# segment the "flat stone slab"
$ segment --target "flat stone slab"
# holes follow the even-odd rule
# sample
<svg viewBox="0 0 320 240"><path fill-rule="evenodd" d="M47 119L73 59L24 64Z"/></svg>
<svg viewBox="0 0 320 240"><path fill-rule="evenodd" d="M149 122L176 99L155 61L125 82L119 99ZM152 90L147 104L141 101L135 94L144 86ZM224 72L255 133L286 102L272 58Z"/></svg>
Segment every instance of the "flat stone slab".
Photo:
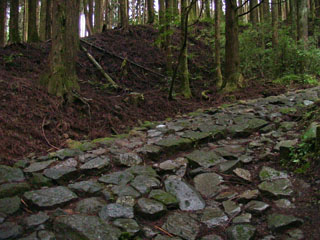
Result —
<svg viewBox="0 0 320 240"><path fill-rule="evenodd" d="M77 169L74 167L62 167L58 168L50 168L45 170L43 175L51 179L56 180L69 180L77 173Z"/></svg>
<svg viewBox="0 0 320 240"><path fill-rule="evenodd" d="M2 165L0 165L0 185L1 183L10 182L16 182L25 180L24 174L23 173L21 169L17 168L13 168L8 166Z"/></svg>
<svg viewBox="0 0 320 240"><path fill-rule="evenodd" d="M101 198L97 197L92 197L90 198L86 198L81 200L76 204L75 211L78 213L90 215L97 215L101 210L107 204L106 201Z"/></svg>
<svg viewBox="0 0 320 240"><path fill-rule="evenodd" d="M247 224L238 224L240 225L235 225L228 228L227 229L227 233L228 239L233 240L249 240L253 239L254 235L255 235L256 229L254 226Z"/></svg>
<svg viewBox="0 0 320 240"><path fill-rule="evenodd" d="M223 178L219 175L215 173L204 173L198 175L193 179L196 190L200 192L203 196L208 197L212 197L216 195L220 190L221 188L219 185L223 182Z"/></svg>
<svg viewBox="0 0 320 240"><path fill-rule="evenodd" d="M233 216L239 214L241 211L241 205L231 200L226 200L228 201L224 201L222 204L226 213L230 216Z"/></svg>
<svg viewBox="0 0 320 240"><path fill-rule="evenodd" d="M149 195L149 199L150 198L154 199L162 203L168 207L170 208L173 207L177 207L179 203L178 199L174 196L171 194L159 189L155 189L157 190L152 190Z"/></svg>
<svg viewBox="0 0 320 240"><path fill-rule="evenodd" d="M267 220L268 224L268 228L272 230L273 231L281 231L290 227L294 226L298 226L302 224L303 222L303 220L294 216L290 215L286 215L274 213L269 215L268 214Z"/></svg>
<svg viewBox="0 0 320 240"><path fill-rule="evenodd" d="M246 211L254 214L260 214L266 210L270 207L270 205L266 203L265 202L252 200L252 202L251 200L248 204L247 203L245 207Z"/></svg>
<svg viewBox="0 0 320 240"><path fill-rule="evenodd" d="M134 175L126 171L118 171L120 172L116 172L104 175L103 176L99 178L99 181L107 184L111 184L122 185L126 184L132 180L134 179Z"/></svg>
<svg viewBox="0 0 320 240"><path fill-rule="evenodd" d="M223 161L223 158L219 156L213 151L206 151L200 150L196 150L191 153L186 155L185 157L189 160L190 163L195 165L200 166L207 168L214 166Z"/></svg>
<svg viewBox="0 0 320 240"><path fill-rule="evenodd" d="M293 193L292 185L290 181L291 180L284 178L286 179L277 179L270 182L269 181L265 181L258 185L259 190L260 190L269 194L276 197L287 196L291 196Z"/></svg>
<svg viewBox="0 0 320 240"><path fill-rule="evenodd" d="M39 212L38 214L34 214L24 219L24 223L28 229L29 228L35 227L41 224L43 224L47 221L49 220L49 216L44 212Z"/></svg>
<svg viewBox="0 0 320 240"><path fill-rule="evenodd" d="M3 214L9 215L13 214L19 210L20 208L20 203L21 201L19 197L15 196L15 197L4 198L0 199L0 213L5 213Z"/></svg>
<svg viewBox="0 0 320 240"><path fill-rule="evenodd" d="M136 189L142 194L144 194L149 193L152 188L156 188L160 186L161 183L160 182L157 178L144 175L139 175L131 182L131 186L132 186Z"/></svg>
<svg viewBox="0 0 320 240"><path fill-rule="evenodd" d="M103 188L104 187L102 184L98 183L97 182L92 180L87 180L89 181L85 181L77 182L73 184L69 184L68 187L69 188L74 191L75 191L80 194L94 194L100 192Z"/></svg>
<svg viewBox="0 0 320 240"><path fill-rule="evenodd" d="M175 151L187 149L190 146L192 142L192 140L186 138L176 137L167 137L155 143L158 146L162 147L168 151Z"/></svg>
<svg viewBox="0 0 320 240"><path fill-rule="evenodd" d="M23 232L23 228L19 225L15 223L11 222L8 222L0 224L0 238L1 240L8 239L15 239L20 236L21 236Z"/></svg>
<svg viewBox="0 0 320 240"><path fill-rule="evenodd" d="M126 206L116 203L111 203L102 208L99 214L100 218L106 221L117 218L133 218L134 216L134 211L132 207Z"/></svg>
<svg viewBox="0 0 320 240"><path fill-rule="evenodd" d="M112 160L116 163L116 164L130 167L131 166L140 165L138 164L142 163L142 159L138 154L134 153L121 153L119 154L114 156Z"/></svg>
<svg viewBox="0 0 320 240"><path fill-rule="evenodd" d="M130 236L134 236L140 231L140 227L136 221L132 219L115 219L117 220L113 221L113 225L120 228L123 232L129 233Z"/></svg>
<svg viewBox="0 0 320 240"><path fill-rule="evenodd" d="M51 160L47 161L44 161L32 163L30 166L24 169L24 172L29 173L33 172L37 172L41 171L45 169L53 163L57 161L55 160Z"/></svg>
<svg viewBox="0 0 320 240"><path fill-rule="evenodd" d="M105 222L98 217L94 216L80 215L68 215L64 216L57 217L54 221L54 229L56 233L57 239L64 239L77 240L81 239L90 240L104 239L113 240L118 240L122 232L118 229Z"/></svg>
<svg viewBox="0 0 320 240"><path fill-rule="evenodd" d="M137 214L141 215L143 217L150 219L156 219L162 216L166 213L167 209L166 209L165 205L155 200L150 199L146 198L140 198L135 206L135 210Z"/></svg>
<svg viewBox="0 0 320 240"><path fill-rule="evenodd" d="M205 208L205 203L199 193L188 184L180 180L176 179L168 179L165 181L165 185L166 191L170 193L176 197L179 201L179 206L181 210L191 211L198 210Z"/></svg>
<svg viewBox="0 0 320 240"><path fill-rule="evenodd" d="M168 217L166 221L162 227L164 229L170 233L178 236L184 238L182 239L191 240L195 240L200 230L200 224L192 218L186 213L173 213Z"/></svg>
<svg viewBox="0 0 320 240"><path fill-rule="evenodd" d="M118 197L127 196L131 196L135 198L137 198L141 196L141 194L136 190L132 187L127 185L117 185L111 188L112 192L118 196Z"/></svg>
<svg viewBox="0 0 320 240"><path fill-rule="evenodd" d="M85 170L98 170L103 169L109 166L110 162L110 159L107 157L102 157L104 158L98 157L97 157L83 164L80 168L80 169Z"/></svg>
<svg viewBox="0 0 320 240"><path fill-rule="evenodd" d="M77 195L67 188L66 187L58 186L60 187L45 188L38 190L30 191L25 193L24 196L25 199L35 205L39 207L44 208L50 207L50 208L59 206L67 203L78 198Z"/></svg>
<svg viewBox="0 0 320 240"><path fill-rule="evenodd" d="M259 173L259 177L261 181L266 181L266 180L270 181L272 180L284 178L288 178L288 174L284 172L278 171L272 168L265 166L264 165Z"/></svg>
<svg viewBox="0 0 320 240"><path fill-rule="evenodd" d="M221 226L227 222L228 221L228 217L219 207L211 208L212 207L204 209L201 218L201 222L202 222L208 226L206 227L213 228L211 227Z"/></svg>
<svg viewBox="0 0 320 240"><path fill-rule="evenodd" d="M11 197L13 196L22 194L27 191L31 189L30 185L28 183L24 182L21 182L17 183L7 183L0 185L0 198Z"/></svg>

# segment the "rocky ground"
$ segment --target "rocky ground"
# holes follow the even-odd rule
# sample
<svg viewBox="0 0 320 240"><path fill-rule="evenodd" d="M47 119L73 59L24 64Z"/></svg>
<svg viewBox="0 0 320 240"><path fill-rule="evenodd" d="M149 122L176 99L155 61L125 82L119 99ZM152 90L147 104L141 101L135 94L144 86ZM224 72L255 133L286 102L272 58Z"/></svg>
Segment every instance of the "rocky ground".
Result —
<svg viewBox="0 0 320 240"><path fill-rule="evenodd" d="M284 171L281 167L281 159L288 158L288 150L300 140L303 133L297 130L297 124L291 116L297 113L297 108L312 104L320 97L320 87L284 94L283 95L238 102L231 105L194 112L177 119L156 123L150 123L132 130L129 135L122 135L112 138L104 138L83 142L69 142L69 148L44 156L17 161L13 167L0 165L0 239L27 239L31 240L58 239L185 239L189 240L198 239L231 239L235 240L258 239L320 239L319 224L319 203L312 196L315 187L294 174Z"/></svg>

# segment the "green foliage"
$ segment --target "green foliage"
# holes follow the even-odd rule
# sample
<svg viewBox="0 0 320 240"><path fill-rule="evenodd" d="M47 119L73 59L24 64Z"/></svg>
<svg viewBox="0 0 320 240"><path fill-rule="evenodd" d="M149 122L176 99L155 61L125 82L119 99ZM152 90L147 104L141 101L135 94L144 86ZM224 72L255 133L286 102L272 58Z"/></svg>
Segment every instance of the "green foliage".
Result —
<svg viewBox="0 0 320 240"><path fill-rule="evenodd" d="M240 47L241 71L246 78L259 77L271 79L277 79L275 83L288 84L294 83L307 84L317 84L317 79L320 75L320 51L315 40L316 36L309 38L308 48L305 50L303 44L292 39L290 31L286 25L283 29L279 29L279 42L276 48L272 48L272 32L270 24L260 24L257 31L255 28L248 26L243 27L243 32L239 35Z"/></svg>

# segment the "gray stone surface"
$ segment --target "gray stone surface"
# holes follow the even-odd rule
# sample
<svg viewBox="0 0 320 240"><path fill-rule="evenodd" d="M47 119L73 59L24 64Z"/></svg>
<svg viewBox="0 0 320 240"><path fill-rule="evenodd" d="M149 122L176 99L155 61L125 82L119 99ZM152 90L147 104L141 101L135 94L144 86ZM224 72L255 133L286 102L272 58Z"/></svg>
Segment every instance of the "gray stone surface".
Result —
<svg viewBox="0 0 320 240"><path fill-rule="evenodd" d="M135 177L135 179L131 182L131 186L132 186L136 189L142 194L145 194L150 192L152 188L156 188L160 186L160 182L157 178L144 175L139 175Z"/></svg>
<svg viewBox="0 0 320 240"><path fill-rule="evenodd" d="M292 185L289 179L277 179L270 182L269 181L265 181L258 185L259 190L270 194L276 197L289 196L291 196L293 193Z"/></svg>
<svg viewBox="0 0 320 240"><path fill-rule="evenodd" d="M251 213L254 214L261 214L270 207L270 205L264 202L260 201L253 200L251 201L245 205L245 207L246 211Z"/></svg>
<svg viewBox="0 0 320 240"><path fill-rule="evenodd" d="M170 215L169 215L166 221L162 227L164 229L170 233L183 238L183 239L190 240L195 240L197 235L198 235L200 228L200 227L199 223L192 218L186 213L174 213Z"/></svg>
<svg viewBox="0 0 320 240"><path fill-rule="evenodd" d="M133 236L139 233L140 229L140 227L138 223L135 220L131 219L115 219L117 220L113 221L113 225L114 225L119 228L124 232L129 233L130 236Z"/></svg>
<svg viewBox="0 0 320 240"><path fill-rule="evenodd" d="M11 239L16 239L16 238L21 236L23 232L23 228L19 225L15 223L11 222L7 222L0 224L0 240Z"/></svg>
<svg viewBox="0 0 320 240"><path fill-rule="evenodd" d="M287 215L274 213L269 215L268 214L267 220L268 224L268 228L272 230L273 231L281 231L290 227L294 226L298 226L302 224L303 222L303 220L294 216L290 215Z"/></svg>
<svg viewBox="0 0 320 240"><path fill-rule="evenodd" d="M233 240L249 240L253 239L256 231L256 229L254 226L247 224L238 224L240 225L235 225L228 228L227 229L227 233L228 239Z"/></svg>
<svg viewBox="0 0 320 240"><path fill-rule="evenodd" d="M18 168L13 168L8 166L2 165L0 165L0 184L3 183L8 182L12 182L23 181L25 178L23 172Z"/></svg>
<svg viewBox="0 0 320 240"><path fill-rule="evenodd" d="M213 151L206 151L200 150L196 150L191 153L186 155L185 157L188 159L191 164L208 168L214 166L223 161L223 158L219 156Z"/></svg>
<svg viewBox="0 0 320 240"><path fill-rule="evenodd" d="M57 161L55 160L48 160L50 161L35 162L33 163L28 167L24 169L24 172L29 173L34 172L38 172L43 170L50 166L53 163Z"/></svg>
<svg viewBox="0 0 320 240"><path fill-rule="evenodd" d="M122 185L126 184L132 180L133 180L134 176L134 175L128 172L124 171L120 171L119 172L115 172L108 174L104 175L98 179L100 180L99 181L107 184L111 184Z"/></svg>
<svg viewBox="0 0 320 240"><path fill-rule="evenodd" d="M79 215L70 215L66 216L57 217L54 221L54 229L58 240L59 239L64 239L77 240L81 239L92 240L103 239L114 240L118 240L121 234L120 230L104 222L99 218L95 216Z"/></svg>
<svg viewBox="0 0 320 240"><path fill-rule="evenodd" d="M134 216L134 211L132 207L126 206L116 203L112 203L103 207L99 213L100 218L106 221L117 218L133 218Z"/></svg>
<svg viewBox="0 0 320 240"><path fill-rule="evenodd" d="M179 202L177 198L171 194L159 189L155 189L157 190L152 190L149 195L149 199L150 198L154 199L162 203L168 207L170 208L178 206Z"/></svg>
<svg viewBox="0 0 320 240"><path fill-rule="evenodd" d="M5 198L0 199L0 213L6 214L7 215L11 215L18 211L20 208L20 203L21 201L19 197L17 196L13 197Z"/></svg>
<svg viewBox="0 0 320 240"><path fill-rule="evenodd" d="M81 165L80 169L85 170L98 170L103 169L109 167L110 161L110 159L109 158L105 156L106 157L98 157L91 160L87 162L82 165Z"/></svg>
<svg viewBox="0 0 320 240"><path fill-rule="evenodd" d="M191 211L204 209L203 208L205 207L205 203L199 193L188 184L180 180L176 179L168 179L165 181L165 185L166 191L170 193L176 197L179 201L179 206L181 210Z"/></svg>
<svg viewBox="0 0 320 240"><path fill-rule="evenodd" d="M197 175L193 180L194 180L194 185L197 191L201 193L204 197L212 197L216 195L220 190L221 189L220 185L223 181L223 178L219 175L215 173L205 173Z"/></svg>
<svg viewBox="0 0 320 240"><path fill-rule="evenodd" d="M38 190L30 191L25 193L24 196L25 199L35 205L39 207L45 208L46 207L56 207L60 205L65 204L69 202L78 198L77 195L67 188L66 187L58 186L60 187L45 188Z"/></svg>
<svg viewBox="0 0 320 240"><path fill-rule="evenodd" d="M88 181L82 181L71 184L68 185L68 188L78 193L79 194L95 194L99 192L103 189L104 186L102 184L95 182L97 181L90 180Z"/></svg>
<svg viewBox="0 0 320 240"><path fill-rule="evenodd" d="M28 217L24 219L24 223L27 228L32 228L37 226L43 224L49 220L49 216L44 212L39 212L39 213L31 215Z"/></svg>
<svg viewBox="0 0 320 240"><path fill-rule="evenodd" d="M150 199L146 198L140 198L137 202L135 206L135 210L137 214L143 217L150 219L155 219L159 218L165 214L167 210L164 204L155 200Z"/></svg>
<svg viewBox="0 0 320 240"><path fill-rule="evenodd" d="M202 222L207 225L208 228L216 227L217 226L221 226L225 224L228 220L229 219L227 215L218 207L212 208L211 207L203 210L201 217L201 222Z"/></svg>
<svg viewBox="0 0 320 240"><path fill-rule="evenodd" d="M269 167L263 166L260 172L259 173L259 177L261 181L264 181L269 180L267 181L278 179L284 178L288 178L288 177L287 173L275 170L275 169Z"/></svg>
<svg viewBox="0 0 320 240"><path fill-rule="evenodd" d="M87 198L83 199L76 203L75 212L83 214L91 215L95 215L99 213L103 207L107 205L107 202L102 199L103 198L97 197L90 197L92 198Z"/></svg>

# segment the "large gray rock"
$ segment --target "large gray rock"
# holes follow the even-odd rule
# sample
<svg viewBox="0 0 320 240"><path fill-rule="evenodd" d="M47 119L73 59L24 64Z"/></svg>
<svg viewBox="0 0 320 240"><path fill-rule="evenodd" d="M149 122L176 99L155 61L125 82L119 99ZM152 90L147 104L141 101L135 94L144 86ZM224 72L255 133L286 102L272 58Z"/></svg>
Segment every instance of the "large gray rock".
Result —
<svg viewBox="0 0 320 240"><path fill-rule="evenodd" d="M150 198L154 199L162 203L168 207L168 208L177 207L179 203L179 202L176 197L171 194L159 189L155 190L152 190L149 195L149 199Z"/></svg>
<svg viewBox="0 0 320 240"><path fill-rule="evenodd" d="M95 215L99 213L103 207L107 205L107 203L101 198L97 197L94 197L90 198L86 198L81 200L76 204L75 211L78 213L90 215Z"/></svg>
<svg viewBox="0 0 320 240"><path fill-rule="evenodd" d="M34 214L24 219L24 224L25 224L27 228L32 228L45 223L45 222L49 220L49 216L44 212L39 212L38 214Z"/></svg>
<svg viewBox="0 0 320 240"><path fill-rule="evenodd" d="M50 208L59 206L67 203L78 198L77 195L67 188L65 187L60 186L58 187L46 188L27 192L24 194L24 198L28 201L37 206L43 208L49 207Z"/></svg>
<svg viewBox="0 0 320 240"><path fill-rule="evenodd" d="M127 172L132 174L135 175L145 175L153 177L158 177L157 173L156 172L151 166L138 165L130 167L126 170Z"/></svg>
<svg viewBox="0 0 320 240"><path fill-rule="evenodd" d="M259 190L260 190L269 194L276 197L280 197L285 196L283 197L290 196L294 193L293 192L292 185L290 181L291 180L284 178L286 179L277 179L270 182L269 181L265 181L258 185Z"/></svg>
<svg viewBox="0 0 320 240"><path fill-rule="evenodd" d="M134 175L126 171L121 171L117 172L115 172L108 174L104 175L98 179L100 180L98 181L108 184L124 185L131 181L134 177Z"/></svg>
<svg viewBox="0 0 320 240"><path fill-rule="evenodd" d="M57 217L54 221L54 228L57 238L57 239L84 240L95 240L99 239L118 240L121 234L120 230L104 222L99 218L95 216L77 215L69 215Z"/></svg>
<svg viewBox="0 0 320 240"><path fill-rule="evenodd" d="M137 202L135 208L136 212L143 217L150 219L155 219L159 218L165 214L167 210L165 206L161 203L155 200L144 198L140 198Z"/></svg>
<svg viewBox="0 0 320 240"><path fill-rule="evenodd" d="M216 227L217 226L221 226L227 222L228 221L228 217L219 207L215 207L213 208L208 208L204 209L201 218L201 222L202 222L206 224L208 228Z"/></svg>
<svg viewBox="0 0 320 240"><path fill-rule="evenodd" d="M252 201L249 202L245 207L246 211L254 214L260 214L266 210L270 207L270 205L266 203L265 202L252 200Z"/></svg>
<svg viewBox="0 0 320 240"><path fill-rule="evenodd" d="M233 216L239 214L241 211L241 205L231 200L227 200L222 203L225 211L229 216Z"/></svg>
<svg viewBox="0 0 320 240"><path fill-rule="evenodd" d="M233 240L249 240L253 239L254 236L256 231L256 228L251 225L247 224L238 224L240 225L235 225L228 228L227 229L227 233L228 239Z"/></svg>
<svg viewBox="0 0 320 240"><path fill-rule="evenodd" d="M49 178L58 181L65 181L69 180L73 178L77 175L77 169L74 167L61 167L59 168L51 168L47 169L44 171L44 175Z"/></svg>
<svg viewBox="0 0 320 240"><path fill-rule="evenodd" d="M162 227L164 229L170 233L178 236L184 238L182 239L191 240L195 240L200 230L200 226L199 223L192 218L186 213L173 213L168 217L166 221Z"/></svg>
<svg viewBox="0 0 320 240"><path fill-rule="evenodd" d="M92 180L87 180L89 181L85 181L77 182L73 184L69 184L68 187L69 188L74 191L78 193L83 195L86 194L95 194L99 192L103 189L104 186L102 184L98 183L97 182Z"/></svg>
<svg viewBox="0 0 320 240"><path fill-rule="evenodd" d="M264 165L259 173L259 177L261 181L269 181L277 179L286 178L288 178L288 174L284 172L278 171L272 168L265 166Z"/></svg>
<svg viewBox="0 0 320 240"><path fill-rule="evenodd" d="M11 222L8 222L0 224L0 240L11 239L15 239L20 236L21 236L23 232L23 228L19 225L15 223Z"/></svg>
<svg viewBox="0 0 320 240"><path fill-rule="evenodd" d="M189 160L190 163L197 166L201 166L207 168L214 166L223 161L223 158L219 156L213 151L206 151L200 150L196 150L191 153L186 155L185 157Z"/></svg>
<svg viewBox="0 0 320 240"><path fill-rule="evenodd" d="M110 163L110 159L108 157L104 156L105 157L98 157L91 160L83 164L80 168L80 169L85 170L99 170L104 169L108 167L109 167Z"/></svg>
<svg viewBox="0 0 320 240"><path fill-rule="evenodd" d="M121 153L119 154L114 156L113 159L113 160L116 164L130 167L133 166L138 165L143 162L142 161L141 157L138 154L134 153Z"/></svg>
<svg viewBox="0 0 320 240"><path fill-rule="evenodd" d="M30 185L28 183L24 182L19 182L21 183L8 183L0 185L0 198L11 197L13 196L22 194L27 191L31 189Z"/></svg>
<svg viewBox="0 0 320 240"><path fill-rule="evenodd" d="M160 182L157 178L144 175L138 175L131 183L131 185L141 193L144 194L149 193L152 188L155 188L160 186Z"/></svg>
<svg viewBox="0 0 320 240"><path fill-rule="evenodd" d="M117 220L113 221L113 225L120 228L120 229L126 233L128 233L131 237L135 235L140 231L140 227L136 221L132 219L115 219Z"/></svg>
<svg viewBox="0 0 320 240"><path fill-rule="evenodd" d="M19 210L20 208L20 203L21 201L19 197L15 196L16 197L4 198L0 199L0 213L5 213L3 214L9 215L13 214Z"/></svg>
<svg viewBox="0 0 320 240"><path fill-rule="evenodd" d="M179 201L179 206L181 210L191 211L200 210L204 208L205 207L205 203L199 193L188 184L178 179L168 179L165 181L165 185L166 191L170 193L176 197Z"/></svg>
<svg viewBox="0 0 320 240"><path fill-rule="evenodd" d="M23 172L18 168L13 168L8 166L2 165L0 165L0 184L3 183L8 182L12 182L23 181L25 178Z"/></svg>
<svg viewBox="0 0 320 240"><path fill-rule="evenodd" d="M28 173L41 171L45 169L53 163L57 161L55 160L50 160L48 161L36 162L31 164L30 166L24 169L25 170L23 171Z"/></svg>
<svg viewBox="0 0 320 240"><path fill-rule="evenodd" d="M194 183L196 190L200 192L203 196L208 197L212 197L216 195L220 190L221 188L219 185L223 182L223 178L219 175L215 173L205 173L197 175L194 179Z"/></svg>
<svg viewBox="0 0 320 240"><path fill-rule="evenodd" d="M107 205L102 208L99 214L100 218L106 221L117 218L133 218L134 216L134 212L132 207L126 206L120 204L114 203L112 203Z"/></svg>
<svg viewBox="0 0 320 240"><path fill-rule="evenodd" d="M290 227L294 226L298 226L302 224L303 222L303 220L294 216L290 215L286 215L274 213L269 215L268 214L267 220L268 224L268 228L272 230L273 231L281 231Z"/></svg>
<svg viewBox="0 0 320 240"><path fill-rule="evenodd" d="M117 185L111 188L112 192L119 197L126 196L131 196L135 198L137 198L141 196L141 194L132 187L131 186L123 185Z"/></svg>

